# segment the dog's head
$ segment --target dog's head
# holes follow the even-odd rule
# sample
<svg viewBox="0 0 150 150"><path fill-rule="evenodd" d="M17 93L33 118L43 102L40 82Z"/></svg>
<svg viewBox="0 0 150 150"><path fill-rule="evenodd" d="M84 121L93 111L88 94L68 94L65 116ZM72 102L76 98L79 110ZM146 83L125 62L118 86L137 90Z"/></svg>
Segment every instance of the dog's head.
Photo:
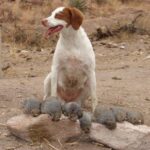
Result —
<svg viewBox="0 0 150 150"><path fill-rule="evenodd" d="M46 36L48 36L56 32L58 32L62 30L64 28L68 28L66 27L73 26L71 27L75 30L78 30L81 25L83 20L83 16L82 12L75 8L67 7L60 7L56 9L52 12L51 16L48 17L43 19L42 22L43 25L48 28L47 33L46 31Z"/></svg>

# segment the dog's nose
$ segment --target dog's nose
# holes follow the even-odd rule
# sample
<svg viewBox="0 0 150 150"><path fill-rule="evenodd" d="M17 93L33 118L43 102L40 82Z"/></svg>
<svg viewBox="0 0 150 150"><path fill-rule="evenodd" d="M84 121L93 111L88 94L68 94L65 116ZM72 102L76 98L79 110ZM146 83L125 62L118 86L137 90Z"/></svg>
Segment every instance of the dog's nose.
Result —
<svg viewBox="0 0 150 150"><path fill-rule="evenodd" d="M46 19L44 19L40 22L44 25L43 26L47 27L48 25L48 20Z"/></svg>

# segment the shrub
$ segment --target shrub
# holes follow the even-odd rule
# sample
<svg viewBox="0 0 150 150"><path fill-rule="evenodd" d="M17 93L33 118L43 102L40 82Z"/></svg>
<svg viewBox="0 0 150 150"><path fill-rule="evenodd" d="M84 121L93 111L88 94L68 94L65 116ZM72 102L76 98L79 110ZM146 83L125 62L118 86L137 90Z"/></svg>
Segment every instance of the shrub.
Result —
<svg viewBox="0 0 150 150"><path fill-rule="evenodd" d="M69 5L73 7L75 7L80 10L83 11L85 11L87 7L87 4L85 0L69 0Z"/></svg>
<svg viewBox="0 0 150 150"><path fill-rule="evenodd" d="M127 3L131 1L129 0L118 0L123 3Z"/></svg>
<svg viewBox="0 0 150 150"><path fill-rule="evenodd" d="M108 2L108 0L97 0L95 1L99 4L103 4Z"/></svg>

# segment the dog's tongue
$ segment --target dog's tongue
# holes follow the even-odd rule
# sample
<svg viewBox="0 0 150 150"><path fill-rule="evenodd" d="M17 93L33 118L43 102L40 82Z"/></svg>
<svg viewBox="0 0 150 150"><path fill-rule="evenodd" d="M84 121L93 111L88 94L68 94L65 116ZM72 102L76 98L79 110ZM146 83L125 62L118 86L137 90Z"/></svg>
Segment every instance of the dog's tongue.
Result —
<svg viewBox="0 0 150 150"><path fill-rule="evenodd" d="M53 27L52 27L48 29L45 35L46 39L47 38L54 33L59 31L64 27L60 25L57 26Z"/></svg>

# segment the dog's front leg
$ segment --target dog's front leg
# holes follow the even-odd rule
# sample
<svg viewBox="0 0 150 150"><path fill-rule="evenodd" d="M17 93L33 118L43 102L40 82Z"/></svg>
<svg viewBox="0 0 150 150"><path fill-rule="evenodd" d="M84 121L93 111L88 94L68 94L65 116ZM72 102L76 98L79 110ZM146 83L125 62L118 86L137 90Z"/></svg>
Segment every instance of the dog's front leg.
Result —
<svg viewBox="0 0 150 150"><path fill-rule="evenodd" d="M51 96L57 97L57 75L58 77L57 69L53 68L52 67L51 78Z"/></svg>
<svg viewBox="0 0 150 150"><path fill-rule="evenodd" d="M44 96L43 100L46 100L49 96L50 98L51 92L51 71L47 76L44 81Z"/></svg>
<svg viewBox="0 0 150 150"><path fill-rule="evenodd" d="M92 102L92 111L94 111L96 107L98 102L97 101L96 88L96 78L95 71L91 71L89 75L89 81L90 91L90 95Z"/></svg>

